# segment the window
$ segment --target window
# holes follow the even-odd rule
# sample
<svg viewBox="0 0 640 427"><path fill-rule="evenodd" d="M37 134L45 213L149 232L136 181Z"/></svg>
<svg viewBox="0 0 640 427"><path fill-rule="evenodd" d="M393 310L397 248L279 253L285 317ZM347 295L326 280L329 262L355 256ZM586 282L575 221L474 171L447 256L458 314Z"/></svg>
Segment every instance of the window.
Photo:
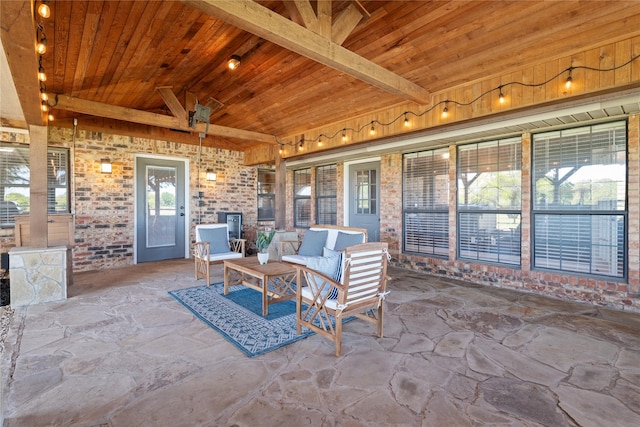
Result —
<svg viewBox="0 0 640 427"><path fill-rule="evenodd" d="M449 150L445 149L431 150L417 153L405 154L403 161L403 187L404 251L425 254L444 256L448 255L449 228L448 224L449 198Z"/></svg>
<svg viewBox="0 0 640 427"><path fill-rule="evenodd" d="M0 143L0 227L13 227L15 222L14 215L27 214L30 210L30 185L29 146L21 145ZM47 200L49 213L69 213L68 151L63 149L49 148L47 161L48 191Z"/></svg>
<svg viewBox="0 0 640 427"><path fill-rule="evenodd" d="M275 220L275 171L268 169L258 169L258 221L270 221Z"/></svg>
<svg viewBox="0 0 640 427"><path fill-rule="evenodd" d="M294 227L310 227L311 182L311 174L310 169L294 170Z"/></svg>
<svg viewBox="0 0 640 427"><path fill-rule="evenodd" d="M322 166L316 168L316 221L318 224L337 225L337 204L336 165L328 165Z"/></svg>
<svg viewBox="0 0 640 427"><path fill-rule="evenodd" d="M513 138L459 146L458 153L457 180L458 184L458 254L460 258L519 265L521 248L520 226L521 214L521 138Z"/></svg>
<svg viewBox="0 0 640 427"><path fill-rule="evenodd" d="M532 202L534 267L623 278L625 274L626 187L626 122L617 122L533 135L533 198Z"/></svg>

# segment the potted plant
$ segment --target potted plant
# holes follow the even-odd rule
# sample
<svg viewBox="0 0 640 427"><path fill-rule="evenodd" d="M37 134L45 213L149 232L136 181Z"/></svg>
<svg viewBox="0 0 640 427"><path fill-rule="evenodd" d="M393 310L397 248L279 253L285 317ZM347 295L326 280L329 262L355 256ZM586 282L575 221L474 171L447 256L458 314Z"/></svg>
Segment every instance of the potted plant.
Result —
<svg viewBox="0 0 640 427"><path fill-rule="evenodd" d="M261 264L266 264L268 260L269 255L268 250L270 244L275 234L275 229L268 231L258 231L257 236L256 242L256 246L258 249L258 259Z"/></svg>

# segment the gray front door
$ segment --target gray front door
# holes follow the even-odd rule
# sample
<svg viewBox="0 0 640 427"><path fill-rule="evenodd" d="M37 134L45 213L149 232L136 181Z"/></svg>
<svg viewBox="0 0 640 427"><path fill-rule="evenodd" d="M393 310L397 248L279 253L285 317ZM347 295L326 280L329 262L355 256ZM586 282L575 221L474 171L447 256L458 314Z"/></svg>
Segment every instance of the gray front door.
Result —
<svg viewBox="0 0 640 427"><path fill-rule="evenodd" d="M369 163L355 164L350 166L350 192L349 215L349 226L353 227L364 228L368 229L368 241L375 242L380 240L380 217L379 212L380 204L379 179L380 162Z"/></svg>
<svg viewBox="0 0 640 427"><path fill-rule="evenodd" d="M136 190L137 198L136 202L137 218L136 240L137 262L144 262L185 257L185 220L186 216L184 187L185 183L185 167L183 162L170 160L138 157L136 161Z"/></svg>

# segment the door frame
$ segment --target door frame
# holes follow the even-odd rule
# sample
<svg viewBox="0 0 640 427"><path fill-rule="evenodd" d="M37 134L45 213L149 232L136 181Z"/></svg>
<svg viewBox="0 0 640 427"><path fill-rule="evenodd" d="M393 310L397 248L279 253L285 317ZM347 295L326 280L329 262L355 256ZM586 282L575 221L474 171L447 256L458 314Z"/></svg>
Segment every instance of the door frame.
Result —
<svg viewBox="0 0 640 427"><path fill-rule="evenodd" d="M184 165L184 182L185 210L185 240L184 245L185 251L184 258L188 259L190 255L190 226L191 222L190 218L191 214L190 203L191 198L190 193L190 159L184 158L161 155L145 154L134 154L134 177L133 181L134 193L134 220L133 243L134 250L133 253L133 263L138 264L137 242L138 216L137 210L138 206L137 182L138 178L137 162L138 158L165 160L177 162L182 162Z"/></svg>
<svg viewBox="0 0 640 427"><path fill-rule="evenodd" d="M352 161L345 161L343 165L343 188L344 192L343 207L343 224L346 226L350 226L349 219L349 214L351 207L350 180L350 167L357 164L366 163L379 162L381 165L381 159L380 155L375 157L365 158ZM379 189L380 193L381 198L381 189Z"/></svg>

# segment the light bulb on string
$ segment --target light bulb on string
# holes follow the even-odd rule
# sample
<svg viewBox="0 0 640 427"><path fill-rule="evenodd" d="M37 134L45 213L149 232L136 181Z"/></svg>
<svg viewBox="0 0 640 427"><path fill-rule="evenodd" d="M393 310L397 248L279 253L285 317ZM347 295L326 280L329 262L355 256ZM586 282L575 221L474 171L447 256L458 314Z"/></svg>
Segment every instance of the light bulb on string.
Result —
<svg viewBox="0 0 640 427"><path fill-rule="evenodd" d="M46 89L45 87L41 87L40 90L40 96L42 101L47 101L48 99L48 94L46 93Z"/></svg>
<svg viewBox="0 0 640 427"><path fill-rule="evenodd" d="M568 71L568 76L566 81L565 84L566 89L570 89L572 84L572 68L569 68Z"/></svg>
<svg viewBox="0 0 640 427"><path fill-rule="evenodd" d="M41 104L41 110L46 113L47 111L48 113L49 109L48 104L44 101L42 101Z"/></svg>
<svg viewBox="0 0 640 427"><path fill-rule="evenodd" d="M36 52L40 55L42 55L46 53L47 47L47 40L45 36L43 35L40 40L41 41L37 43L36 48Z"/></svg>
<svg viewBox="0 0 640 427"><path fill-rule="evenodd" d="M318 147L321 147L323 143L322 141L322 137L321 134L318 138L318 142L317 143Z"/></svg>
<svg viewBox="0 0 640 427"><path fill-rule="evenodd" d="M410 127L410 122L408 118L407 113L404 113L404 126L406 127Z"/></svg>
<svg viewBox="0 0 640 427"><path fill-rule="evenodd" d="M48 121L54 121L54 117L52 113L49 113L48 117Z"/></svg>
<svg viewBox="0 0 640 427"><path fill-rule="evenodd" d="M39 15L43 18L49 18L50 16L51 11L49 5L49 0L43 0L40 5L39 5L37 10Z"/></svg>
<svg viewBox="0 0 640 427"><path fill-rule="evenodd" d="M500 86L499 89L499 102L500 104L504 104L505 100L504 95L502 91L502 86Z"/></svg>
<svg viewBox="0 0 640 427"><path fill-rule="evenodd" d="M375 128L373 124L373 122L372 122L370 130L370 132L369 132L371 136L374 136L376 132Z"/></svg>
<svg viewBox="0 0 640 427"><path fill-rule="evenodd" d="M347 140L346 129L343 129L342 138L342 142L346 142Z"/></svg>
<svg viewBox="0 0 640 427"><path fill-rule="evenodd" d="M443 109L442 113L442 117L443 119L448 117L448 101L445 101L445 107Z"/></svg>

